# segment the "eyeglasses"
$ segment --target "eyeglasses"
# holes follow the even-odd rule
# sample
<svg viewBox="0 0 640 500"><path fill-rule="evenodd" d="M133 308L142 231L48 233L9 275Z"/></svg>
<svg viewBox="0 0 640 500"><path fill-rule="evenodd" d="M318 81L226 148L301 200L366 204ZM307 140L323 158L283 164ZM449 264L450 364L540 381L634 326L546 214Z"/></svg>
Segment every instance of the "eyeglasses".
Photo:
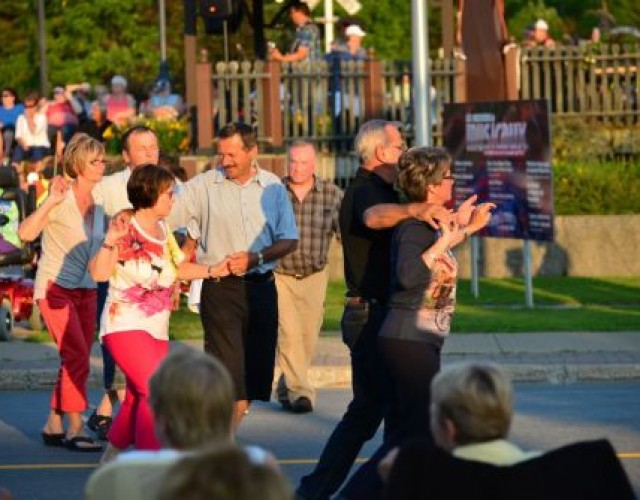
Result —
<svg viewBox="0 0 640 500"><path fill-rule="evenodd" d="M90 161L90 164L94 166L99 165L103 165L106 163L104 158L97 158Z"/></svg>
<svg viewBox="0 0 640 500"><path fill-rule="evenodd" d="M400 152L404 152L407 150L407 146L406 143L402 142L401 144L391 144L387 147L391 147L396 149L400 151Z"/></svg>

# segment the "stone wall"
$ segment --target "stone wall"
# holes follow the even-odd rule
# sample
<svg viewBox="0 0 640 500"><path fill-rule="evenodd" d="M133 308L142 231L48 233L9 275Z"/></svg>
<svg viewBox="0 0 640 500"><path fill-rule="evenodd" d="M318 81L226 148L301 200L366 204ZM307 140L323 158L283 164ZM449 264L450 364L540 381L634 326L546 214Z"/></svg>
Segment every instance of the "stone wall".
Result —
<svg viewBox="0 0 640 500"><path fill-rule="evenodd" d="M640 276L640 215L623 215L619 216L559 216L555 218L555 242L532 242L532 271L534 276ZM523 244L521 240L490 238L482 238L480 244L480 276L500 278L519 276L523 276ZM331 248L329 269L330 279L343 279L343 261L340 245L334 242ZM460 266L460 276L467 279L470 275L470 244L466 243L459 248L458 259Z"/></svg>

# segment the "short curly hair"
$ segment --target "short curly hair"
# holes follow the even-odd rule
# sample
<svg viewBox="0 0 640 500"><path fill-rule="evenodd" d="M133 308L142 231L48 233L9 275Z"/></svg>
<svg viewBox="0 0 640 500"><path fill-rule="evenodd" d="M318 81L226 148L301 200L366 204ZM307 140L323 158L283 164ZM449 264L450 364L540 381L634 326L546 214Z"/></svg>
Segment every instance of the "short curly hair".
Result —
<svg viewBox="0 0 640 500"><path fill-rule="evenodd" d="M448 152L444 148L424 147L412 147L401 155L398 162L399 175L398 176L398 186L405 194L410 202L422 202L426 200L427 194L427 186L441 183L446 173L451 167L451 158Z"/></svg>
<svg viewBox="0 0 640 500"><path fill-rule="evenodd" d="M154 164L145 164L134 169L127 184L127 190L128 198L134 210L149 208L154 206L162 193L171 187L175 181L173 174L165 168Z"/></svg>

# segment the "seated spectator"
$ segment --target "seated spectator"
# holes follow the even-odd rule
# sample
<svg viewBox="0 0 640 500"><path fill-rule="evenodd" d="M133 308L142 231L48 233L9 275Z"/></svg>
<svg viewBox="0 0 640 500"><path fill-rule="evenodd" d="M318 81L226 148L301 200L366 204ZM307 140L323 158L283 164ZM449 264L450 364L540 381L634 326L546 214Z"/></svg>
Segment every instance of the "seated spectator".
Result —
<svg viewBox="0 0 640 500"><path fill-rule="evenodd" d="M171 85L168 79L162 78L157 81L151 94L146 107L145 114L156 118L167 119L176 118L184 113L185 107L181 96L171 92Z"/></svg>
<svg viewBox="0 0 640 500"><path fill-rule="evenodd" d="M135 116L136 112L136 102L132 95L127 93L127 81L122 75L115 75L111 80L111 92L103 97L102 105L106 110L106 114L107 120L119 126L125 125L129 120Z"/></svg>
<svg viewBox="0 0 640 500"><path fill-rule="evenodd" d="M78 130L87 134L100 142L105 142L104 133L111 124L111 122L106 119L106 114L105 110L101 105L99 101L93 101L90 106L90 112L87 119L80 122Z"/></svg>
<svg viewBox="0 0 640 500"><path fill-rule="evenodd" d="M556 46L555 40L550 36L548 23L542 19L538 19L533 26L533 30L523 43L523 46L529 48L535 47L552 48Z"/></svg>
<svg viewBox="0 0 640 500"><path fill-rule="evenodd" d="M276 470L262 463L256 463L248 453L238 446L226 445L201 452L182 459L167 471L160 491L159 500L213 500L287 500L292 498L291 488L283 476Z"/></svg>
<svg viewBox="0 0 640 500"><path fill-rule="evenodd" d="M39 95L35 92L30 92L25 96L24 103L24 113L17 117L15 138L17 143L12 156L12 165L21 173L21 162L25 159L30 165L32 170L39 171L42 169L44 157L50 154L50 144L47 133L47 117L39 111L38 105L39 101Z"/></svg>
<svg viewBox="0 0 640 500"><path fill-rule="evenodd" d="M157 451L132 451L103 457L103 462L111 461L93 473L86 486L87 498L92 498L91 492L101 489L110 476L118 477L118 471L125 469L133 470L139 466L144 467L138 475L133 471L128 479L136 482L134 491L143 491L143 497L136 497L140 500L157 498L159 483L158 478L166 474L166 470L181 458L192 455L198 450L217 445L231 444L233 440L232 422L234 405L234 393L232 381L226 369L216 358L203 352L184 348L171 354L165 358L149 381L150 403L154 415L156 435L164 447ZM248 446L243 449L255 462L277 467L276 461L270 454L255 446Z"/></svg>
<svg viewBox="0 0 640 500"><path fill-rule="evenodd" d="M611 491L611 498L633 498L631 487L611 445L605 441L584 442L563 447L544 454L524 451L507 439L513 412L513 390L511 382L499 367L490 363L457 363L444 368L432 381L430 427L438 448L434 449L430 442L413 441L405 444L398 450L392 450L379 467L381 475L388 480L387 498L398 500L409 498L423 498L426 493L429 498L552 498L602 498L602 491ZM589 480L578 477L581 471L598 470ZM593 494L585 496L585 491Z"/></svg>
<svg viewBox="0 0 640 500"><path fill-rule="evenodd" d="M77 130L79 122L78 118L70 102L71 96L71 92L59 86L54 88L53 96L53 100L45 103L42 110L46 113L48 125L48 134L49 140L52 144L56 141L57 133L61 131L62 140L64 144L68 143L73 135Z"/></svg>
<svg viewBox="0 0 640 500"><path fill-rule="evenodd" d="M0 128L2 132L0 139L2 145L0 148L0 156L3 165L8 165L13 151L16 123L18 116L24 112L24 107L19 101L17 93L13 88L6 87L2 89L2 104L0 107Z"/></svg>
<svg viewBox="0 0 640 500"><path fill-rule="evenodd" d="M91 108L92 104L89 95L91 90L91 86L87 81L80 84L72 84L66 85L65 89L69 96L69 101L80 123L80 124L91 118Z"/></svg>

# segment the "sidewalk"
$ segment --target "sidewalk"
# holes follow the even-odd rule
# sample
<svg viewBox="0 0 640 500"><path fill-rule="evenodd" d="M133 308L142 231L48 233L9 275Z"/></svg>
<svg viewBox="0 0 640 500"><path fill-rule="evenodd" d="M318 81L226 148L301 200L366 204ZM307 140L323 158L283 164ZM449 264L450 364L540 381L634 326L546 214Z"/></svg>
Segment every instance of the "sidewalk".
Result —
<svg viewBox="0 0 640 500"><path fill-rule="evenodd" d="M515 381L565 383L579 381L640 379L640 331L620 333L609 332L534 333L508 334L453 334L447 339L443 353L443 364L466 360L489 360L506 366ZM8 342L0 342L0 390L50 389L57 373L59 360L55 345L31 343L19 339ZM338 333L320 337L310 376L316 387L343 387L349 385L351 372L349 354ZM94 344L91 359L90 387L101 388L102 361L99 346ZM202 340L172 341L172 350L183 346L202 349Z"/></svg>

